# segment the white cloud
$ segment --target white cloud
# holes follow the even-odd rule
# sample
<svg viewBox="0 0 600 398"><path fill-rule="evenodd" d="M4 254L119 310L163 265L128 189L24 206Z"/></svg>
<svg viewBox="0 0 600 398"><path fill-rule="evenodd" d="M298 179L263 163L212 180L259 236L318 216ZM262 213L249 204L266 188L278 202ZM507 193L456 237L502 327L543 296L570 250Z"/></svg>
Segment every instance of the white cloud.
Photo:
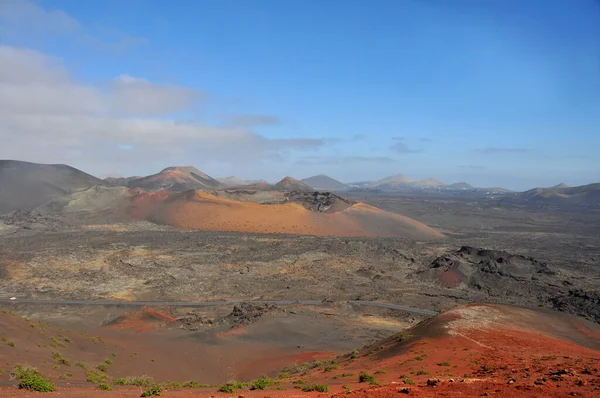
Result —
<svg viewBox="0 0 600 398"><path fill-rule="evenodd" d="M122 160L127 162L148 161L179 162L192 157L233 163L277 158L291 150L310 151L326 144L323 139L268 139L247 129L215 126L169 118L148 116L148 114L169 114L188 108L202 98L201 92L189 88L157 84L123 74L108 85L108 90L78 82L71 77L59 60L31 50L0 46L0 150L0 158L12 158L46 162L72 162L98 166L111 162L117 156L127 156ZM133 149L126 151L115 151L124 142Z"/></svg>
<svg viewBox="0 0 600 398"><path fill-rule="evenodd" d="M126 75L121 75L115 79L111 86L115 109L126 113L137 114L165 114L176 113L181 111L187 109L195 103L206 96L202 91L188 88L169 85L154 84L146 80L133 77Z"/></svg>
<svg viewBox="0 0 600 398"><path fill-rule="evenodd" d="M17 30L26 29L29 31L35 31L39 33L71 33L80 30L82 27L79 22L61 10L45 10L33 2L24 0L2 0L0 3L0 21L4 30Z"/></svg>
<svg viewBox="0 0 600 398"><path fill-rule="evenodd" d="M0 36L7 42L22 42L33 39L46 39L50 37L63 37L71 40L87 49L91 47L98 50L113 52L121 52L127 49L149 43L146 38L133 36L112 28L100 25L85 26L62 10L44 8L33 1L25 0L0 0Z"/></svg>

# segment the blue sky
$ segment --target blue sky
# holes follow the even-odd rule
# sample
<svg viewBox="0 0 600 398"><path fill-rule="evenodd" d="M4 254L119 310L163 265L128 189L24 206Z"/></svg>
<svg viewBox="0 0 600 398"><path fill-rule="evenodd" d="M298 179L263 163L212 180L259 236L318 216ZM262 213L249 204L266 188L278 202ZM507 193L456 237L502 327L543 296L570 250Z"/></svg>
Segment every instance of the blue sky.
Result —
<svg viewBox="0 0 600 398"><path fill-rule="evenodd" d="M22 85L20 92L31 85L24 73L29 67L42 83L0 120L1 157L70 164L96 174L150 174L172 164L192 164L211 175L276 180L286 175L302 178L323 173L346 182L376 179L401 172L414 178L434 177L447 182L466 181L479 186L503 186L517 190L565 182L575 186L600 180L600 2L592 0L469 1L465 0L283 1L272 0L156 1L47 1L29 2L8 0L0 9L0 45L16 70L3 73Z"/></svg>

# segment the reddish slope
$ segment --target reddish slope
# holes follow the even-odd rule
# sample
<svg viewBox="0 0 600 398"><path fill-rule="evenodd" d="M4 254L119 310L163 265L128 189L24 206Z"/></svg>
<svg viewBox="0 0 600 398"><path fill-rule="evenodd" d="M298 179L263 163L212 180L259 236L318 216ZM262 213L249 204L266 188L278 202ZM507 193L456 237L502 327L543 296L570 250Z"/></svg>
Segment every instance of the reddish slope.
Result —
<svg viewBox="0 0 600 398"><path fill-rule="evenodd" d="M199 191L193 191L177 194L164 191L139 195L133 200L130 214L135 218L148 220L154 222L191 230L214 230L248 232L303 234L323 236L396 236L420 239L431 239L444 237L440 233L415 220L397 214L385 212L374 207L359 203L353 205L344 210L333 213L311 211L297 203L273 204L262 204L232 200Z"/></svg>
<svg viewBox="0 0 600 398"><path fill-rule="evenodd" d="M460 396L535 397L600 396L600 327L576 317L560 313L493 305L473 305L454 309L421 324L407 333L383 341L361 350L357 359L345 358L338 362L339 370L330 373L318 372L311 375L315 382L331 383L335 374L370 372L383 387L359 383L356 376L343 377L341 382L356 391L347 396L354 397L395 397L408 391L409 396L429 397Z"/></svg>

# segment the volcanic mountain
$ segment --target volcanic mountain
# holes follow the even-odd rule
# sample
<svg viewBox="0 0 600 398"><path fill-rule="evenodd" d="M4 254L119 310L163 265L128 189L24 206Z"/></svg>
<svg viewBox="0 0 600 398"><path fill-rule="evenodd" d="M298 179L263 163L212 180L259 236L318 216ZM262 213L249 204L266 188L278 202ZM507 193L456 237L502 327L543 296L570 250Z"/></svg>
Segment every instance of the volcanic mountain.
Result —
<svg viewBox="0 0 600 398"><path fill-rule="evenodd" d="M104 181L108 184L106 185L117 187L115 186L120 186L127 187L130 182L137 179L142 178L142 176L134 176L130 177L108 177L104 178Z"/></svg>
<svg viewBox="0 0 600 398"><path fill-rule="evenodd" d="M297 180L291 177L286 177L273 186L277 191L286 191L290 192L292 191L307 192L311 192L315 190L312 187L303 182Z"/></svg>
<svg viewBox="0 0 600 398"><path fill-rule="evenodd" d="M149 191L156 191L164 189L172 191L183 191L195 189L215 189L224 188L223 184L190 165L186 167L169 167L156 174L130 181L128 185L129 188L142 188Z"/></svg>
<svg viewBox="0 0 600 398"><path fill-rule="evenodd" d="M212 194L198 190L179 193L170 192L165 190L152 193L142 193L133 198L130 213L133 218L177 227L188 230L213 230L247 232L299 234L326 236L374 236L407 237L418 239L435 239L444 237L441 233L417 221L398 214L386 212L363 203L354 203L332 194L323 194L316 192L301 192L296 189L292 192L238 191L217 191Z"/></svg>
<svg viewBox="0 0 600 398"><path fill-rule="evenodd" d="M577 204L600 205L600 183L596 183L575 187L564 187L542 188L536 188L519 194L526 200L534 202L558 204Z"/></svg>
<svg viewBox="0 0 600 398"><path fill-rule="evenodd" d="M70 166L58 164L41 164L12 160L0 160L0 214L19 209L25 209L38 206L54 198L62 196L76 190L87 188L93 185L108 185L104 181Z"/></svg>
<svg viewBox="0 0 600 398"><path fill-rule="evenodd" d="M408 185L414 181L413 179L405 175L401 174L398 174L391 176L372 182L371 185L376 186L391 186L389 187L398 186L404 186Z"/></svg>
<svg viewBox="0 0 600 398"><path fill-rule="evenodd" d="M222 184L228 187L239 186L240 186L248 184L250 183L238 177L234 176L229 176L231 177L219 178L215 179L218 181Z"/></svg>
<svg viewBox="0 0 600 398"><path fill-rule="evenodd" d="M334 179L326 175L321 174L316 176L311 177L301 180L301 182L307 184L315 190L324 191L341 191L348 190L349 186Z"/></svg>

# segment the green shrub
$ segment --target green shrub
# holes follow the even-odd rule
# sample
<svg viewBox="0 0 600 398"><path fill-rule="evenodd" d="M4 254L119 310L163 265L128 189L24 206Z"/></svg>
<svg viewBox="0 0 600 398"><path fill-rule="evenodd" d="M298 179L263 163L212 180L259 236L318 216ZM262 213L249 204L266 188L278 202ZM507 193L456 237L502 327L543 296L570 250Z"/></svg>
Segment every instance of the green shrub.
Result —
<svg viewBox="0 0 600 398"><path fill-rule="evenodd" d="M107 375L103 373L96 370L91 370L87 372L86 373L86 381L98 385L103 383L107 383L108 379Z"/></svg>
<svg viewBox="0 0 600 398"><path fill-rule="evenodd" d="M75 366L81 367L81 368L85 370L86 369L86 365L83 362L79 361L77 362L76 362Z"/></svg>
<svg viewBox="0 0 600 398"><path fill-rule="evenodd" d="M166 382L161 384L162 387L168 390L169 389L178 389L182 387L183 386L181 382L173 381L169 382Z"/></svg>
<svg viewBox="0 0 600 398"><path fill-rule="evenodd" d="M36 369L23 365L17 365L11 374L15 378L19 380L19 388L33 391L44 392L51 392L56 390L50 379L45 377Z"/></svg>
<svg viewBox="0 0 600 398"><path fill-rule="evenodd" d="M326 372L333 371L331 370L336 370L340 367L336 364L328 364L323 367L323 371Z"/></svg>
<svg viewBox="0 0 600 398"><path fill-rule="evenodd" d="M231 393L235 393L238 389L242 389L246 388L246 384L241 382L231 381L221 386L219 389L220 392Z"/></svg>
<svg viewBox="0 0 600 398"><path fill-rule="evenodd" d="M111 365L113 363L111 359L105 359L105 361L104 361L107 365Z"/></svg>
<svg viewBox="0 0 600 398"><path fill-rule="evenodd" d="M380 374L386 374L387 372L387 370L380 369L380 370L375 371L374 375L375 374L377 375Z"/></svg>
<svg viewBox="0 0 600 398"><path fill-rule="evenodd" d="M448 362L441 362L436 365L440 366L449 367L452 365Z"/></svg>
<svg viewBox="0 0 600 398"><path fill-rule="evenodd" d="M333 379L337 379L342 378L353 376L356 374L354 373L349 372L345 373L339 374L333 377Z"/></svg>
<svg viewBox="0 0 600 398"><path fill-rule="evenodd" d="M328 392L329 390L327 385L323 384L317 384L315 385L307 385L302 388L302 391L307 392L317 391L318 392Z"/></svg>
<svg viewBox="0 0 600 398"><path fill-rule="evenodd" d="M154 384L156 385L151 386L144 391L141 396L142 397L161 396L162 396L162 389L160 385Z"/></svg>
<svg viewBox="0 0 600 398"><path fill-rule="evenodd" d="M189 381L184 383L183 383L182 387L187 388L205 388L210 387L210 385L204 384L194 381Z"/></svg>
<svg viewBox="0 0 600 398"><path fill-rule="evenodd" d="M271 379L266 377L262 377L250 383L250 389L253 390L264 390L274 384L274 381Z"/></svg>
<svg viewBox="0 0 600 398"><path fill-rule="evenodd" d="M99 389L107 391L111 391L113 390L111 386L106 383L99 383L97 386Z"/></svg>
<svg viewBox="0 0 600 398"><path fill-rule="evenodd" d="M426 370L422 369L416 372L416 375L430 375L430 372Z"/></svg>
<svg viewBox="0 0 600 398"><path fill-rule="evenodd" d="M375 384L377 383L373 375L369 373L365 372L361 372L359 376L359 382L362 383L367 382L371 384Z"/></svg>
<svg viewBox="0 0 600 398"><path fill-rule="evenodd" d="M138 377L132 377L120 378L114 379L114 384L119 385L125 386L130 385L137 386L148 387L152 386L156 384L152 378L147 376L142 376Z"/></svg>
<svg viewBox="0 0 600 398"><path fill-rule="evenodd" d="M101 364L97 366L96 369L100 370L102 372L107 372L108 370L108 366L104 364Z"/></svg>

